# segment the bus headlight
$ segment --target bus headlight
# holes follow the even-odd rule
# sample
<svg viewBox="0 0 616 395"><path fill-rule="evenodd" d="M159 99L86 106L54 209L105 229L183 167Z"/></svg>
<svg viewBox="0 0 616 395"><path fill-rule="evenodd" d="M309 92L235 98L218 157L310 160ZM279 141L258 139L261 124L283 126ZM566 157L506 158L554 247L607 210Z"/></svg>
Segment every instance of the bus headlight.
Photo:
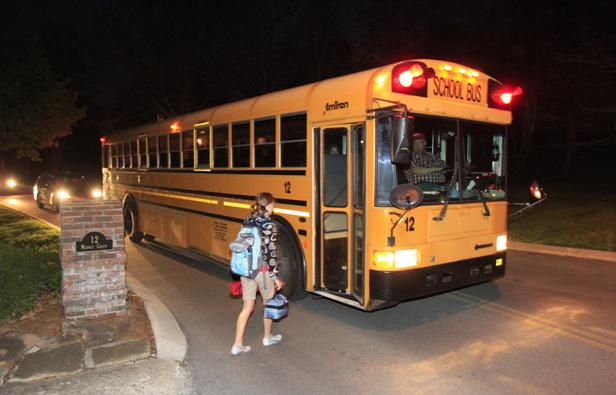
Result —
<svg viewBox="0 0 616 395"><path fill-rule="evenodd" d="M412 267L417 265L419 261L419 253L417 249L413 249L409 250L385 251L378 251L374 253L373 262L375 266L383 268L397 268L395 269Z"/></svg>
<svg viewBox="0 0 616 395"><path fill-rule="evenodd" d="M97 188L92 190L91 195L93 198L97 199L102 197L102 193L100 189Z"/></svg>
<svg viewBox="0 0 616 395"><path fill-rule="evenodd" d="M419 260L418 257L418 249L412 249L410 250L400 250L396 251L395 256L395 268L403 268L415 266L417 265Z"/></svg>
<svg viewBox="0 0 616 395"><path fill-rule="evenodd" d="M507 235L501 235L497 237L496 242L496 250L499 251L503 251L507 249Z"/></svg>
<svg viewBox="0 0 616 395"><path fill-rule="evenodd" d="M395 256L394 252L388 252L378 251L374 253L374 258L373 263L374 261L375 266L387 268L393 268L394 266L395 260Z"/></svg>
<svg viewBox="0 0 616 395"><path fill-rule="evenodd" d="M11 178L12 179L8 179L6 183L7 185L10 189L15 188L17 184L16 180Z"/></svg>
<svg viewBox="0 0 616 395"><path fill-rule="evenodd" d="M69 199L70 199L70 195L67 191L63 190L59 190L56 194L58 198L62 200Z"/></svg>

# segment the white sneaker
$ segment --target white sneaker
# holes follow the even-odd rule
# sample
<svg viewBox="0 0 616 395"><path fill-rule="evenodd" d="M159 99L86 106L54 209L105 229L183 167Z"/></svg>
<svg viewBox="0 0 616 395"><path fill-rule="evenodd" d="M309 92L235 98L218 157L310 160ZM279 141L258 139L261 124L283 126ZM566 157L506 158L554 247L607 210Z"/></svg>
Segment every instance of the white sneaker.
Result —
<svg viewBox="0 0 616 395"><path fill-rule="evenodd" d="M263 345L265 346L269 346L274 345L280 343L282 339L282 335L280 334L276 334L278 335L270 335L268 338L264 337L263 340Z"/></svg>
<svg viewBox="0 0 616 395"><path fill-rule="evenodd" d="M236 356L240 354L249 352L251 349L251 347L249 346L236 346L234 345L230 351L232 355Z"/></svg>

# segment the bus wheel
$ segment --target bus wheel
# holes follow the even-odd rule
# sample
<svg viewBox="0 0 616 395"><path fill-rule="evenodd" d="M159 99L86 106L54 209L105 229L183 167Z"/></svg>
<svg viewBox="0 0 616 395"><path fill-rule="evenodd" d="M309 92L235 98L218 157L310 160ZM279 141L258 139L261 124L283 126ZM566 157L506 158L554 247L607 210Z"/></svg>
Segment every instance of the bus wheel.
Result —
<svg viewBox="0 0 616 395"><path fill-rule="evenodd" d="M282 292L289 300L299 300L306 296L306 292L303 287L304 277L304 273L301 253L293 236L290 229L278 222L277 221L278 233L278 253L277 260L280 267L280 276L285 282Z"/></svg>
<svg viewBox="0 0 616 395"><path fill-rule="evenodd" d="M140 242L143 238L143 233L137 230L138 223L138 219L136 209L133 204L127 204L124 208L124 225L125 233L131 241L136 243Z"/></svg>

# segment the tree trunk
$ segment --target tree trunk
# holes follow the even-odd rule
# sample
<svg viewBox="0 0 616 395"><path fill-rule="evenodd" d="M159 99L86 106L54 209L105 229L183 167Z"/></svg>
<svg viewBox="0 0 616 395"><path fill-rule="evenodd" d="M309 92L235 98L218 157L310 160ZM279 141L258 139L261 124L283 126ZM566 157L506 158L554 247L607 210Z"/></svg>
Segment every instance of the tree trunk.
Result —
<svg viewBox="0 0 616 395"><path fill-rule="evenodd" d="M521 134L517 140L517 163L519 168L524 169L528 168L529 148L536 130L537 124L537 96L533 93L528 99L525 109ZM530 89L530 93L534 91L534 89Z"/></svg>
<svg viewBox="0 0 616 395"><path fill-rule="evenodd" d="M59 173L61 168L61 164L62 154L63 145L61 141L58 141L58 146L51 149L51 167L53 172L55 173Z"/></svg>
<svg viewBox="0 0 616 395"><path fill-rule="evenodd" d="M576 138L577 126L574 121L572 117L568 117L567 128L567 139L566 143L564 160L561 168L560 177L565 178L569 176L573 156L575 148L575 142Z"/></svg>

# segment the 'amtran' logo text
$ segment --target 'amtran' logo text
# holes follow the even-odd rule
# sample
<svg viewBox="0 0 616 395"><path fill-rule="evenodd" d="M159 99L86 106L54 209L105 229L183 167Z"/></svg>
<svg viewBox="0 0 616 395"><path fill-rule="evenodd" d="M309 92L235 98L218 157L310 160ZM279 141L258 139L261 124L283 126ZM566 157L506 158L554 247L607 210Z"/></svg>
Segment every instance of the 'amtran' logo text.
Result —
<svg viewBox="0 0 616 395"><path fill-rule="evenodd" d="M329 111L339 110L341 109L345 109L349 107L349 105L348 101L340 102L336 101L333 103L326 102L325 107L325 109L323 113L324 114Z"/></svg>

